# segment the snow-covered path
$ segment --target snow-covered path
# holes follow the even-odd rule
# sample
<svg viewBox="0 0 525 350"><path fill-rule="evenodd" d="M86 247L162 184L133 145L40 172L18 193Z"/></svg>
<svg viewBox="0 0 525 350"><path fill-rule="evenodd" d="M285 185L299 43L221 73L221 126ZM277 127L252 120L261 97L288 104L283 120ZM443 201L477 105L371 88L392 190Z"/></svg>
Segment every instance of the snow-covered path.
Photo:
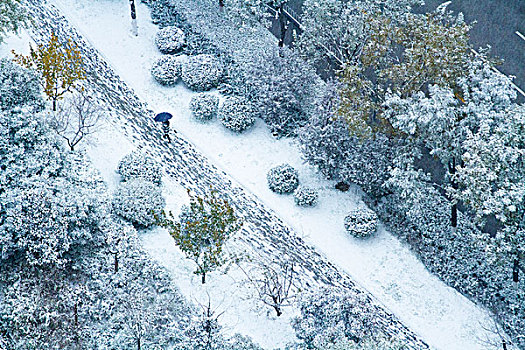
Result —
<svg viewBox="0 0 525 350"><path fill-rule="evenodd" d="M429 274L413 254L383 229L373 239L361 241L348 237L343 230L342 219L348 209L357 205L362 205L357 191L345 194L333 190L331 184L323 180L310 168L302 163L296 147L288 140L273 140L263 125L259 124L251 133L241 136L233 135L223 129L216 123L203 125L192 121L188 109L189 99L192 93L180 85L171 89L161 87L154 82L148 72L153 60L159 56L153 44L153 38L157 28L150 23L147 8L140 3L138 10L140 37L130 37L127 4L106 0L92 1L52 0L98 49L117 72L151 108L173 112L176 116L174 126L216 164L234 178L233 187L236 181L253 193L290 225L332 262L349 274L399 317L407 325L432 345L441 349L482 349L487 348L478 341L491 335L482 327L490 327L487 313ZM270 167L287 161L299 169L302 182L321 191L319 208L303 209L295 207L291 198L278 196L270 192L266 186L265 174ZM198 175L172 162L180 156L172 148L169 156L159 154L170 167L175 177L194 178L194 183L202 186ZM316 276L327 281L337 276ZM224 181L225 177L219 176L215 181ZM186 176L179 176L176 172L186 172ZM272 219L261 217L262 221Z"/></svg>

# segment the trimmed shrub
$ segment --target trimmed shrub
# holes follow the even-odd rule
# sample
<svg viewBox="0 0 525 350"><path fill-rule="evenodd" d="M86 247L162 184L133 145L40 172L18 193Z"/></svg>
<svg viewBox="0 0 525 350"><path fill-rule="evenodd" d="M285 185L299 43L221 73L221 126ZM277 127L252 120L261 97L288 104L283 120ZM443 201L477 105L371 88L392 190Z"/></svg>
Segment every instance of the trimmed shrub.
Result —
<svg viewBox="0 0 525 350"><path fill-rule="evenodd" d="M155 43L160 52L167 54L172 54L177 53L181 51L184 45L185 41L185 34L181 29L174 26L170 26L159 30L156 35L155 39Z"/></svg>
<svg viewBox="0 0 525 350"><path fill-rule="evenodd" d="M217 86L223 75L224 71L220 61L215 56L204 54L191 56L182 64L181 77L184 83L193 91L207 91Z"/></svg>
<svg viewBox="0 0 525 350"><path fill-rule="evenodd" d="M217 114L218 109L219 105L219 98L213 95L200 93L192 97L190 104L190 109L193 116L197 119L202 121L209 120L213 119Z"/></svg>
<svg viewBox="0 0 525 350"><path fill-rule="evenodd" d="M275 167L270 170L267 175L267 179L269 187L272 191L281 194L287 194L291 193L296 190L299 184L299 180L297 171L294 168L287 164L283 164Z"/></svg>
<svg viewBox="0 0 525 350"><path fill-rule="evenodd" d="M122 181L127 181L132 179L141 178L156 184L160 184L161 180L161 168L155 160L138 151L135 151L123 157L118 164L117 173L122 176Z"/></svg>
<svg viewBox="0 0 525 350"><path fill-rule="evenodd" d="M151 182L141 179L132 179L128 181L121 183L115 192L112 203L114 213L129 221L134 225L140 227L147 227L152 226L155 222L155 215L160 216L165 204L165 200L162 196L161 189Z"/></svg>
<svg viewBox="0 0 525 350"><path fill-rule="evenodd" d="M181 72L181 56L163 56L154 62L151 71L151 73L155 80L162 85L171 86L176 84L180 76Z"/></svg>
<svg viewBox="0 0 525 350"><path fill-rule="evenodd" d="M376 232L378 225L378 218L375 212L368 208L358 208L353 210L346 216L344 220L344 224L346 231L355 237L367 237Z"/></svg>
<svg viewBox="0 0 525 350"><path fill-rule="evenodd" d="M239 97L228 97L223 103L218 112L218 118L225 127L231 130L239 133L244 131L250 127L255 123L254 112L253 108L250 102L243 98Z"/></svg>
<svg viewBox="0 0 525 350"><path fill-rule="evenodd" d="M294 193L294 200L297 206L314 206L317 204L318 200L318 193L316 190L308 188L301 186L299 186Z"/></svg>

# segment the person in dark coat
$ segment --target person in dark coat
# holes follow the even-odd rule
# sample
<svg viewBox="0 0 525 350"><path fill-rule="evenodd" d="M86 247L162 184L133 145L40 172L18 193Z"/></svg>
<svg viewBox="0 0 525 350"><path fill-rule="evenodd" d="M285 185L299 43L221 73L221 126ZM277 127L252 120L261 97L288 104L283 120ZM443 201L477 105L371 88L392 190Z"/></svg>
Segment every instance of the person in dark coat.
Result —
<svg viewBox="0 0 525 350"><path fill-rule="evenodd" d="M163 126L164 138L167 138L169 144L170 142L171 144L171 139L169 134L170 130L170 123L168 119L167 121L163 122Z"/></svg>

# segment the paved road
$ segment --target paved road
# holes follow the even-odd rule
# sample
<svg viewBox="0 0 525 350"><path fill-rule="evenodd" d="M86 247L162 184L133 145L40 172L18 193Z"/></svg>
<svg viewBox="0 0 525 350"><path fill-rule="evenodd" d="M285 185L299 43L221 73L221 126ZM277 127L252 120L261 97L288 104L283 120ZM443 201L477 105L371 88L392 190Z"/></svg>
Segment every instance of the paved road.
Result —
<svg viewBox="0 0 525 350"><path fill-rule="evenodd" d="M475 49L489 45L492 47L492 54L505 60L504 64L498 69L508 75L512 75L516 77L514 81L522 90L525 90L525 40L522 39L514 32L519 31L525 35L525 0L453 0L448 8L456 12L461 12L465 15L465 20L469 23L476 21L471 31L471 42ZM425 6L417 8L416 11L432 11L444 0L425 0Z"/></svg>
<svg viewBox="0 0 525 350"><path fill-rule="evenodd" d="M115 126L121 127L138 148L146 149L158 159L162 159L164 170L183 186L199 194L212 187L228 200L245 223L241 235L242 241L269 259L293 259L298 269L298 281L305 288L312 288L318 286L328 286L341 289L365 303L369 306L372 319L385 333L395 335L403 340L412 349L428 349L429 347L382 306L365 290L356 284L353 280L308 245L272 211L264 206L259 199L239 186L225 173L217 168L189 142L179 137L175 138L171 144L159 143L162 138L158 126L154 125L153 118L154 114L119 77L103 58L77 30L73 28L57 9L51 6L45 6L38 0L25 0L24 3L34 19L38 18L32 37L36 42L46 42L53 31L60 38L71 37L81 48L88 75L86 89L104 108L113 112Z"/></svg>

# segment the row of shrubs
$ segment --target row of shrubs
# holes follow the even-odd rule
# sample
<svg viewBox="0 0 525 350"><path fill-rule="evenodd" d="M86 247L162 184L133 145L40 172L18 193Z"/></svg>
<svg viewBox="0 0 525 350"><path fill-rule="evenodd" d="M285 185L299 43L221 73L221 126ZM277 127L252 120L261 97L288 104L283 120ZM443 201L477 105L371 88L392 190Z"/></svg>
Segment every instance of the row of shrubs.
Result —
<svg viewBox="0 0 525 350"><path fill-rule="evenodd" d="M300 186L298 172L291 166L287 164L283 164L272 168L267 174L267 180L269 188L274 192L280 194L294 194L294 201L299 206L315 206L318 201L318 191L307 187ZM361 238L370 236L377 231L378 223L378 218L374 211L367 207L354 209L348 213L344 220L344 225L347 232L353 236Z"/></svg>

